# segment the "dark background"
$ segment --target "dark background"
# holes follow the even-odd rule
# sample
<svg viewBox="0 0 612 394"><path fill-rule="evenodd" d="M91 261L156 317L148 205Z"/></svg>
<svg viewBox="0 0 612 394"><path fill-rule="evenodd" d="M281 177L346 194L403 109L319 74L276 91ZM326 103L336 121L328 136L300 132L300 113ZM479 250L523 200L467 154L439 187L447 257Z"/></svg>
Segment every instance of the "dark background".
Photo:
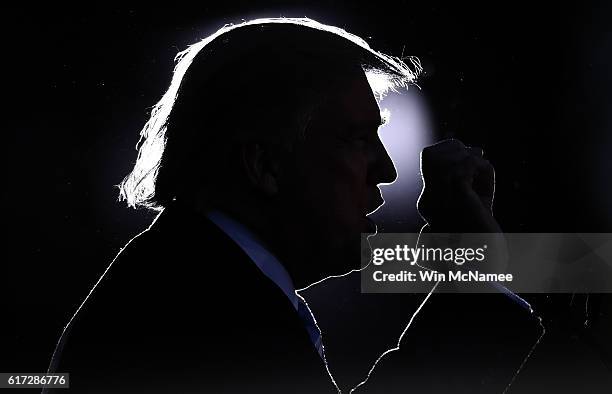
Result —
<svg viewBox="0 0 612 394"><path fill-rule="evenodd" d="M4 229L2 255L3 329L9 330L5 347L15 351L0 355L2 371L43 372L63 326L119 249L152 220L152 212L130 210L117 201L117 185L134 163L137 134L147 118L147 111L168 87L175 53L227 23L262 16L306 16L341 27L367 39L374 48L396 55L417 55L426 70L419 83L433 113L436 139L453 136L482 147L497 169L496 217L507 232L612 232L612 117L608 111L612 102L612 29L609 22L612 6L585 2L550 6L513 2L491 6L459 4L451 6L433 2L291 2L290 7L281 2L223 1L217 5L181 6L172 4L158 7L128 8L103 7L83 8L27 6L4 10L3 82L4 106L2 142L2 222Z"/></svg>

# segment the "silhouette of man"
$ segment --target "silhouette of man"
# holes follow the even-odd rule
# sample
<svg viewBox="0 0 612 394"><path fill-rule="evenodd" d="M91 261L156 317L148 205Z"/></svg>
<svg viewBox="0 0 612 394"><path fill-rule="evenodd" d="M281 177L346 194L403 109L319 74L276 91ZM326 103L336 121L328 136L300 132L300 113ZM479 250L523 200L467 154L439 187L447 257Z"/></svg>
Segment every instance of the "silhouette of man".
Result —
<svg viewBox="0 0 612 394"><path fill-rule="evenodd" d="M419 70L418 61L408 66L401 60L373 51L364 41L339 29L306 19L264 19L226 27L181 53L170 86L141 132L138 157L133 170L120 185L121 198L133 207L145 207L161 211L152 225L122 249L66 327L53 357L51 370L71 373L71 392L227 392L306 393L339 391L326 367L323 338L305 302L294 291L331 275L359 268L360 233L376 231L367 215L383 203L378 184L393 182L397 173L376 132L382 121L375 96L411 84ZM492 167L476 152L453 140L427 149L427 160L434 167L431 190L422 197L423 214L443 230L470 223L472 229L485 231L497 228L489 210L492 199ZM449 189L455 190L454 207L447 202ZM452 183L445 176L453 169Z"/></svg>

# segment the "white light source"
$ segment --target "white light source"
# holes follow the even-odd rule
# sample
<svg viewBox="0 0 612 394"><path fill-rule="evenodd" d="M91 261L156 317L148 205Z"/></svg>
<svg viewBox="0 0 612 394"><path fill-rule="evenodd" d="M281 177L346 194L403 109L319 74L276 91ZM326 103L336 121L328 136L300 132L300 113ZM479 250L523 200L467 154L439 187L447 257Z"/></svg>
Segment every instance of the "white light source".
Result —
<svg viewBox="0 0 612 394"><path fill-rule="evenodd" d="M388 121L380 130L380 135L382 142L394 163L398 176L397 180L391 184L381 185L381 190L386 203L371 216L383 230L387 229L397 230L405 226L405 231L410 231L420 225L416 208L416 202L419 196L422 185L420 173L420 153L423 148L432 143L432 131L429 111L420 90L414 88L400 93L390 92L380 103L382 109L390 114Z"/></svg>

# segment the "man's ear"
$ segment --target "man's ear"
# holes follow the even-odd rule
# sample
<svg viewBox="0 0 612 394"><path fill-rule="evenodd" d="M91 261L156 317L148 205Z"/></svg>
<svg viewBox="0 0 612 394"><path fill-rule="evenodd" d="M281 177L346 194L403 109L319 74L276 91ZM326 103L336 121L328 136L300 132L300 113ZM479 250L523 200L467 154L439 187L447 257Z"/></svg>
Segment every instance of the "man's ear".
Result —
<svg viewBox="0 0 612 394"><path fill-rule="evenodd" d="M273 156L271 151L265 149L262 144L255 142L243 144L241 148L242 164L248 179L253 187L267 195L272 196L278 194L278 186L279 182L278 177L278 162Z"/></svg>

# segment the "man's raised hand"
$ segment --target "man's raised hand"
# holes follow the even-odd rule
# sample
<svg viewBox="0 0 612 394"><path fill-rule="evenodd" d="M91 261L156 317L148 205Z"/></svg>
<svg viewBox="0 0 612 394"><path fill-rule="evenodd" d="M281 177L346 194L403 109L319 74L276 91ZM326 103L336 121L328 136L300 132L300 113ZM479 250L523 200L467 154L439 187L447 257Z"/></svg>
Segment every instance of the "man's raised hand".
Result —
<svg viewBox="0 0 612 394"><path fill-rule="evenodd" d="M430 231L441 232L478 232L482 233L501 232L499 227L492 214L492 209L495 187L495 172L488 160L484 159L482 149L471 147L466 147L460 140L450 139L438 143L423 149L421 156L421 172L424 184L423 189L417 205L420 213L430 226Z"/></svg>

